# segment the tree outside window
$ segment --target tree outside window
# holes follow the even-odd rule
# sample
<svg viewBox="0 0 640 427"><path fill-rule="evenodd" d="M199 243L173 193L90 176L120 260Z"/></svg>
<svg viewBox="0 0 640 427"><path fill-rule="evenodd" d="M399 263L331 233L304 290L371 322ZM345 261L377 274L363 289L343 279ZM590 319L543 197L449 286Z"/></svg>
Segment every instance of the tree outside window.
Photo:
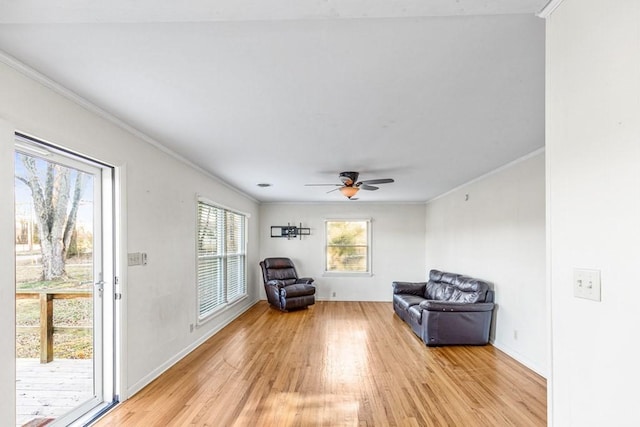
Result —
<svg viewBox="0 0 640 427"><path fill-rule="evenodd" d="M370 227L370 220L328 220L326 223L326 272L333 272L358 273L366 273L370 272L370 235L369 231Z"/></svg>
<svg viewBox="0 0 640 427"><path fill-rule="evenodd" d="M79 239L86 239L88 234L88 247L92 247L92 233L83 232L82 225L77 223L82 197L89 198L88 202L92 207L91 192L85 192L87 182L90 178L81 171L39 158L17 152L15 156L16 172L16 212L20 214L24 207L27 212L33 209L33 215L19 218L20 224L16 226L16 243L25 242L31 250L36 242L40 248L42 269L40 280L48 282L61 281L68 279L66 264L68 258L78 254ZM23 185L29 189L31 197L25 197Z"/></svg>

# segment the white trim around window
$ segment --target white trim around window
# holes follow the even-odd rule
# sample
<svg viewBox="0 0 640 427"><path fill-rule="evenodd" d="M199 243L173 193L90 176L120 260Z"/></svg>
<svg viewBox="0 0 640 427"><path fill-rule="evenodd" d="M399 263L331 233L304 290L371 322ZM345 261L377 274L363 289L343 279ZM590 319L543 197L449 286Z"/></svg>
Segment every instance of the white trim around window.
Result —
<svg viewBox="0 0 640 427"><path fill-rule="evenodd" d="M249 215L222 206L202 197L197 197L196 242L196 324L201 325L213 317L216 313L242 299L247 296L247 232Z"/></svg>
<svg viewBox="0 0 640 427"><path fill-rule="evenodd" d="M372 261L372 218L332 218L325 220L324 233L324 271L323 276L360 277L373 276ZM335 235L342 228L346 233L355 233L340 241L340 237ZM329 234L334 234L332 238Z"/></svg>

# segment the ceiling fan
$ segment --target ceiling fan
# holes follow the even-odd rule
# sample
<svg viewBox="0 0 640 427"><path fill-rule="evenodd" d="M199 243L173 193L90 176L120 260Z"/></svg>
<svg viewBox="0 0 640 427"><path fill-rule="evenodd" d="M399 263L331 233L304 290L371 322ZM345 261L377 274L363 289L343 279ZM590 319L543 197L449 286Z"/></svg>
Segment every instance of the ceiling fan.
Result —
<svg viewBox="0 0 640 427"><path fill-rule="evenodd" d="M342 184L306 184L306 186L335 186L339 187L328 192L339 190L346 197L351 200L357 200L353 197L360 189L372 191L380 188L372 184L394 183L394 179L388 178L364 180L358 182L359 172L348 171L339 173L339 178Z"/></svg>

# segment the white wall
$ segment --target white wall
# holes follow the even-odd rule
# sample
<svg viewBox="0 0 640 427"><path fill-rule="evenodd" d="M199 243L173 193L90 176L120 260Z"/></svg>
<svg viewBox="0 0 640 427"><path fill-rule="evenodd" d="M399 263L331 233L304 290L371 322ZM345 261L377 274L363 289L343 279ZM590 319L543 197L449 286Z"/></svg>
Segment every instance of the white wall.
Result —
<svg viewBox="0 0 640 427"><path fill-rule="evenodd" d="M637 385L640 381L638 331L640 320L637 298L639 288L640 243L640 3L636 0L565 0L547 20L547 192L552 335L552 375L549 383L550 403L549 424L560 427L577 426L636 426L639 422ZM574 298L572 286L574 268L600 269L602 283L601 302Z"/></svg>
<svg viewBox="0 0 640 427"><path fill-rule="evenodd" d="M487 280L494 284L496 305L495 318L491 339L494 345L545 377L548 373L547 348L547 311L545 269L545 176L544 152L538 152L453 191L428 203L426 213L426 265L431 268L465 274Z"/></svg>
<svg viewBox="0 0 640 427"><path fill-rule="evenodd" d="M14 230L12 206L13 170L13 130L25 132L118 167L127 173L122 202L126 204L123 252L148 252L148 266L131 267L120 272L123 283L123 303L126 307L125 346L123 395L134 393L194 347L258 300L258 286L261 281L255 269L250 269L248 298L190 334L190 326L196 319L195 270L195 241L196 193L222 204L250 214L248 258L249 266L258 263L258 204L216 180L178 160L107 120L0 62L0 144L2 156L0 160L0 187L2 199L2 215L0 219L0 290L0 329L2 333L0 352L2 370L0 420L13 419L14 383L11 379L15 344L13 337L13 238Z"/></svg>
<svg viewBox="0 0 640 427"><path fill-rule="evenodd" d="M0 368L0 407L0 420L15 420L15 406L16 402L15 387L15 291L14 250L15 246L14 193L14 178L13 145L5 143L8 139L13 139L14 129L0 115Z"/></svg>
<svg viewBox="0 0 640 427"><path fill-rule="evenodd" d="M426 270L424 264L424 204L372 204L364 202L348 201L331 204L263 204L260 208L260 258L284 256L291 258L295 263L299 275L315 278L317 287L317 300L366 301L391 301L392 295L391 283L395 280L417 281L426 279ZM372 257L373 277L323 277L324 267L324 220L354 218L372 218ZM311 228L311 235L301 239L270 238L270 226L288 225L287 223ZM263 288L260 296L265 299Z"/></svg>

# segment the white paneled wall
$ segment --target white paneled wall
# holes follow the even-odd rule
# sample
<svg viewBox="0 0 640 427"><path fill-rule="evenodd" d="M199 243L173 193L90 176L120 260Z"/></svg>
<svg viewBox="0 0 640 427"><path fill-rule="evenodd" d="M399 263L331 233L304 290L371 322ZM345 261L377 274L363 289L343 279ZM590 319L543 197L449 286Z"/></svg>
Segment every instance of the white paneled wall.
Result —
<svg viewBox="0 0 640 427"><path fill-rule="evenodd" d="M64 95L0 62L0 119L3 124L0 130L2 209L12 205L13 168L12 164L13 131L18 130L110 164L125 172L126 180L118 184L121 197L119 203L126 207L120 218L126 226L121 232L123 257L127 252L147 252L148 265L125 268L120 273L126 319L122 376L123 382L122 396L134 393L208 337L258 300L259 278L255 269L249 269L249 297L191 333L190 326L196 319L195 239L196 195L200 194L221 204L249 214L249 265L258 263L258 231L259 215L257 202L149 143L134 132L130 132L75 102L70 94ZM13 289L13 251L3 236L13 236L13 216L3 213L0 225L0 254L9 256L0 256L0 290ZM0 324L3 332L0 359L5 367L13 365L14 347L12 330L7 319L13 313L14 297L0 299ZM0 392L3 396L14 396L14 383L2 381ZM13 408L4 407L10 404L0 404L0 420L12 419Z"/></svg>
<svg viewBox="0 0 640 427"><path fill-rule="evenodd" d="M316 281L318 299L352 301L391 301L392 294L391 283L395 280L424 280L426 276L424 262L424 204L372 204L345 200L344 202L329 204L262 204L260 210L260 258L280 256L292 258L300 275L314 277ZM347 219L349 218L368 218L372 220L372 263L373 275L369 277L324 277L324 219ZM287 225L287 223L311 228L311 235L300 239L270 238L270 226ZM264 299L264 289L261 294Z"/></svg>
<svg viewBox="0 0 640 427"><path fill-rule="evenodd" d="M637 326L640 322L637 298L639 286L640 243L640 2L636 0L582 1L564 0L547 20L547 200L549 212L549 267L551 302L552 377L549 383L549 424L556 427L635 426L639 424L637 385L640 381L638 333ZM601 274L601 302L573 297L573 273L575 268L600 270Z"/></svg>
<svg viewBox="0 0 640 427"><path fill-rule="evenodd" d="M542 151L505 167L434 200L427 204L426 219L426 264L431 268L441 269L484 279L494 283L496 301L495 326L490 339L495 345L544 376L548 374L546 289L545 272L545 159Z"/></svg>

